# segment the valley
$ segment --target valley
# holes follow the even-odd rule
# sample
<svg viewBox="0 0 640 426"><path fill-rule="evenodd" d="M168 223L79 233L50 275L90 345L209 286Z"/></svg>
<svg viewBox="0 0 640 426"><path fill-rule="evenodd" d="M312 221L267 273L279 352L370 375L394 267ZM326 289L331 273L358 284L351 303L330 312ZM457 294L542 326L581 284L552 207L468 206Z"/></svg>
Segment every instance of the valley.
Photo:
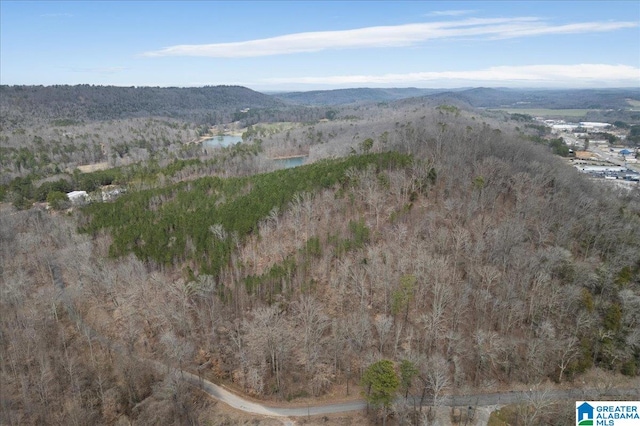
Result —
<svg viewBox="0 0 640 426"><path fill-rule="evenodd" d="M222 424L272 421L273 414L318 424L329 413L344 412L326 422L363 424L380 421L413 424L447 416L449 424L465 424L474 409L489 414L497 406L534 424L554 419L559 425L573 420L572 398L636 398L640 371L640 187L621 189L597 183L568 163L569 142L522 110L493 107L531 101L532 93L483 89L460 90L444 94L401 90L341 92L332 104L332 92L270 97L241 87L142 89L107 87L2 87L1 229L1 422L8 424ZM536 108L580 108L598 98L602 105L593 114L638 95L634 89L575 93L572 105L564 92L539 92ZM630 147L637 149L638 114L624 108L609 121ZM225 134L239 137L225 147L192 142ZM250 412L240 417L223 404L228 395L238 395L232 406ZM295 168L273 160L305 157ZM68 194L84 190L86 199L74 203Z"/></svg>

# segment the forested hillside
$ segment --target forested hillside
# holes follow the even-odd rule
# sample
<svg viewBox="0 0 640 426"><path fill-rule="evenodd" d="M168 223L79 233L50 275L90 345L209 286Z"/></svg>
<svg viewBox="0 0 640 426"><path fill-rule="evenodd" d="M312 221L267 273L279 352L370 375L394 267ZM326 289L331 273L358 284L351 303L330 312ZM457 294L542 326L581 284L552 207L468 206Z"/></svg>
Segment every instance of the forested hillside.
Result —
<svg viewBox="0 0 640 426"><path fill-rule="evenodd" d="M60 423L107 424L127 419L139 423L208 421L217 411L172 373L154 368L149 359L181 367L255 397L280 400L322 396L358 384L370 365L389 359L402 376L400 392L432 400L436 406L441 395L536 385L543 382L580 386L582 375L596 369L637 379L640 365L640 199L637 191L619 194L593 184L515 127L522 123L498 121L450 106L431 107L414 103L406 106L355 108L341 119L270 133L260 127L252 128L246 143L216 151L207 158L76 175L77 184L95 184L107 179L128 183L128 192L113 203L94 203L69 215L2 207L0 234L2 254L2 339L0 363L3 423L34 424L52 420ZM294 148L308 151L311 164L292 169L256 174L266 163L260 152ZM411 416L412 406L395 406L397 416Z"/></svg>
<svg viewBox="0 0 640 426"><path fill-rule="evenodd" d="M395 100L428 95L445 91L436 89L400 88L357 88L355 89L322 90L299 92L291 92L275 94L274 97L294 104L307 105L323 105L327 106L334 105L359 104L370 103L394 101Z"/></svg>
<svg viewBox="0 0 640 426"><path fill-rule="evenodd" d="M627 99L640 100L640 92L637 88L619 89L584 89L562 90L524 89L490 88L448 89L389 88L361 88L357 89L320 90L316 91L280 93L273 96L291 103L305 105L332 105L363 104L381 102L389 102L404 99L419 98L447 103L457 102L478 108L539 108L562 109L620 110L631 109Z"/></svg>
<svg viewBox="0 0 640 426"><path fill-rule="evenodd" d="M2 120L0 124L3 128L12 128L25 119L34 117L52 120L65 120L70 123L85 120L103 120L160 116L187 119L194 121L205 119L214 122L221 122L238 110L248 108L268 108L282 106L281 102L271 97L240 86L212 86L192 88L127 87L81 85L71 86L10 86L2 85L0 89L0 108Z"/></svg>
<svg viewBox="0 0 640 426"><path fill-rule="evenodd" d="M627 99L640 97L640 90L635 88L621 89L589 89L553 90L517 89L473 88L468 90L446 92L433 95L434 98L456 98L467 102L474 107L492 108L509 106L515 107L563 109L570 108L593 109L621 109L630 108Z"/></svg>
<svg viewBox="0 0 640 426"><path fill-rule="evenodd" d="M36 181L85 165L105 163L112 167L148 161L181 158L193 156L191 143L207 133L212 125L235 122L238 128L261 122L312 122L326 117L328 109L299 106L287 106L280 100L240 86L223 86L191 88L125 87L79 85L75 86L10 86L2 85L0 91L0 185L9 183L15 177Z"/></svg>

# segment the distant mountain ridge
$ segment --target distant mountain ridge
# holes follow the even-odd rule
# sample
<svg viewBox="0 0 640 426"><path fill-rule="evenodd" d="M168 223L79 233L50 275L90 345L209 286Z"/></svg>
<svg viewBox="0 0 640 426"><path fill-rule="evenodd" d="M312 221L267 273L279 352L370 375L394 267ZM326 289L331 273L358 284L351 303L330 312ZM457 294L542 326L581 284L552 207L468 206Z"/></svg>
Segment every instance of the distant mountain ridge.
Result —
<svg viewBox="0 0 640 426"><path fill-rule="evenodd" d="M298 105L321 106L343 105L376 102L384 102L429 95L447 91L440 89L400 88L353 88L351 89L321 90L300 92L290 92L273 95L277 98L290 103Z"/></svg>
<svg viewBox="0 0 640 426"><path fill-rule="evenodd" d="M163 87L126 87L85 85L23 86L0 85L0 127L11 128L34 120L65 120L69 121L104 120L146 117L168 117L203 123L222 123L250 117L252 121L247 124L263 120L291 119L290 115L282 115L282 111L298 109L298 120L310 120L323 108L381 103L401 105L408 103L449 104L481 108L532 108L617 110L630 108L628 99L640 100L640 88L552 90L492 88L439 89L407 88L359 88L282 93L269 95L240 86L209 86L193 88Z"/></svg>
<svg viewBox="0 0 640 426"><path fill-rule="evenodd" d="M382 102L400 101L414 98L418 100L439 100L443 102L463 103L472 107L487 108L544 108L567 109L571 108L604 109L621 109L630 107L626 100L631 97L640 100L640 88L602 89L570 89L565 90L545 89L523 89L489 88L480 87L467 89L373 88L340 89L334 90L281 93L274 96L284 101L297 105L334 106Z"/></svg>
<svg viewBox="0 0 640 426"><path fill-rule="evenodd" d="M626 100L631 97L640 98L640 88L616 89L578 89L556 90L510 89L481 88L458 91L449 91L436 94L427 97L445 99L456 99L468 103L471 107L488 108L499 108L503 107L514 108L582 109L622 109L630 107Z"/></svg>
<svg viewBox="0 0 640 426"><path fill-rule="evenodd" d="M13 86L1 85L0 90L0 108L4 116L24 115L51 118L88 119L93 120L114 119L151 116L163 116L181 118L192 118L199 115L223 112L227 113L246 108L260 108L283 107L285 103L275 98L241 86L210 86L194 88L128 87L81 85L69 86L65 85L45 86Z"/></svg>

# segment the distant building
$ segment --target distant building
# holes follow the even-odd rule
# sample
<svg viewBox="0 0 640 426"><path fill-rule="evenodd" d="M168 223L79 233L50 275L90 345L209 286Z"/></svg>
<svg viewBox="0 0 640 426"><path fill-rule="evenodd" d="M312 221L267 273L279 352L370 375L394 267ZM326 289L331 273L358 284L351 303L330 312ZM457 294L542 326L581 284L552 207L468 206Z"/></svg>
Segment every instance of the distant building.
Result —
<svg viewBox="0 0 640 426"><path fill-rule="evenodd" d="M69 200L72 204L73 205L80 205L86 203L87 199L87 192L85 191L73 191L66 194Z"/></svg>
<svg viewBox="0 0 640 426"><path fill-rule="evenodd" d="M557 131L566 132L570 132L580 127L579 125L575 124L554 124L551 126L553 130Z"/></svg>
<svg viewBox="0 0 640 426"><path fill-rule="evenodd" d="M596 159L596 157L591 152L587 151L577 151L576 150L575 155L577 159L587 160L592 159Z"/></svg>
<svg viewBox="0 0 640 426"><path fill-rule="evenodd" d="M611 124L602 122L580 122L580 127L587 129L604 129L611 126Z"/></svg>
<svg viewBox="0 0 640 426"><path fill-rule="evenodd" d="M617 166L592 166L578 165L575 167L584 173L606 173L623 172L627 171L627 167Z"/></svg>

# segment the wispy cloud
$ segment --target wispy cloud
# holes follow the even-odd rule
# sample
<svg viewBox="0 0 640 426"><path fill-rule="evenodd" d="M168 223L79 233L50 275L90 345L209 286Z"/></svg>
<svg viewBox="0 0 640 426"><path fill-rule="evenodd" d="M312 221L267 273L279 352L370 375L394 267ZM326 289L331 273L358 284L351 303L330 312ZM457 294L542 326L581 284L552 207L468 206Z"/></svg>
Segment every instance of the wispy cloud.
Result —
<svg viewBox="0 0 640 426"><path fill-rule="evenodd" d="M467 10L451 10L433 11L426 14L423 16L429 16L427 17L434 16L438 17L447 16L460 16L470 14L477 12L476 10L471 10L465 9Z"/></svg>
<svg viewBox="0 0 640 426"><path fill-rule="evenodd" d="M613 31L625 28L631 28L639 26L637 22L587 22L585 23L570 24L555 26L540 26L534 25L528 26L522 26L519 28L513 28L503 33L498 33L492 38L512 38L532 36L558 34L572 34L583 33L604 32Z"/></svg>
<svg viewBox="0 0 640 426"><path fill-rule="evenodd" d="M490 83L507 86L556 86L577 87L593 85L622 87L626 86L637 87L640 80L640 68L624 65L594 64L578 64L574 65L540 65L518 66L497 66L479 70L461 71L422 72L398 74L368 75L348 75L317 77L279 78L266 79L263 83L274 84L333 85L333 86L348 85L397 85L438 83L445 87L459 86L463 83L485 84Z"/></svg>
<svg viewBox="0 0 640 426"><path fill-rule="evenodd" d="M637 27L639 22L620 21L598 22L588 22L558 25L553 25L538 18L530 17L517 17L515 18L472 18L463 20L399 25L395 26L379 26L348 30L297 33L274 37L237 42L171 46L159 50L146 52L141 55L150 57L181 56L216 57L223 58L255 57L341 49L396 47L411 46L438 39L447 39L476 37L482 39L503 39L555 34L568 34L602 32Z"/></svg>

